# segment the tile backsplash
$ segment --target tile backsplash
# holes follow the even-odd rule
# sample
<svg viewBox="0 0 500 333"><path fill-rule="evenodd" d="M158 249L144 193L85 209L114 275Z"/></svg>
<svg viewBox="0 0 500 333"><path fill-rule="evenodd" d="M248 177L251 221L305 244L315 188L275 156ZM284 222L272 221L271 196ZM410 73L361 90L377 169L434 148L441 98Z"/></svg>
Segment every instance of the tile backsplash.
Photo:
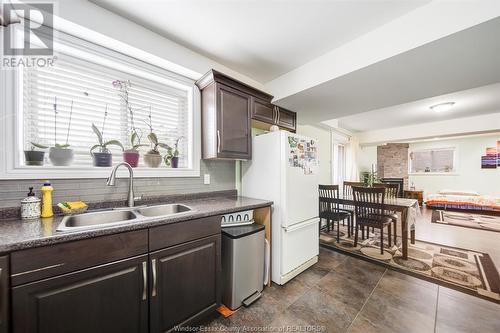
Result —
<svg viewBox="0 0 500 333"><path fill-rule="evenodd" d="M200 177L158 178L134 178L134 185L135 195L156 196L160 195L181 194L228 190L235 190L235 161L216 161L202 160L200 164ZM128 179L124 178L117 179L116 186L106 186L106 180L102 179L58 179L50 180L54 188L53 198L54 202L82 200L87 202L122 199L126 198L128 190ZM43 182L43 180L0 180L0 208L19 206L21 201L28 192L28 187L33 186L38 196L40 195L39 190ZM210 185L204 185L202 176L209 172L211 181Z"/></svg>

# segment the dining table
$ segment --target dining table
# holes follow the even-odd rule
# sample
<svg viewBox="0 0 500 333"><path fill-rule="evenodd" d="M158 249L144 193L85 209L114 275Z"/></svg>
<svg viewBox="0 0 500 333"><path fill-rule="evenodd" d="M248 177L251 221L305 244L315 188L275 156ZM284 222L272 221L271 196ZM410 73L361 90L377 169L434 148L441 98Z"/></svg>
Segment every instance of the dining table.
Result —
<svg viewBox="0 0 500 333"><path fill-rule="evenodd" d="M408 238L410 238L411 245L415 243L415 226L417 218L416 216L419 212L419 205L418 200L405 198L393 197L385 199L383 204L366 201L362 201L364 206L376 208L381 208L388 211L392 211L400 213L401 217L401 226L402 248L401 250L403 259L406 260L408 257ZM342 205L343 206L349 206L354 207L355 203L352 195L344 195L340 194L338 197L330 198L321 198L322 201L330 202Z"/></svg>

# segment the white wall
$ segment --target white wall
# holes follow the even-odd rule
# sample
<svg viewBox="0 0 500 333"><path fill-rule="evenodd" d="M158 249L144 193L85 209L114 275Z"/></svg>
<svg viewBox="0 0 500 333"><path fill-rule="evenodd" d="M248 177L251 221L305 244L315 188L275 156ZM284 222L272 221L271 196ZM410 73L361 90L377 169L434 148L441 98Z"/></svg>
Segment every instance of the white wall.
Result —
<svg viewBox="0 0 500 333"><path fill-rule="evenodd" d="M149 62L187 76L193 79L197 79L211 68L219 70L259 89L265 90L264 86L260 83L227 67L170 40L137 24L85 0L55 0L55 16L54 25L66 32L70 29L70 33L82 38L110 47L127 54L142 57L141 51L148 54L147 58ZM35 0L42 2L47 1Z"/></svg>
<svg viewBox="0 0 500 333"><path fill-rule="evenodd" d="M376 165L377 161L377 146L365 146L360 148L358 152L357 161L359 172L370 172L372 169L372 165Z"/></svg>
<svg viewBox="0 0 500 333"><path fill-rule="evenodd" d="M319 176L319 180L320 184L332 184L331 175L331 162L332 158L331 153L331 144L330 131L325 129L309 125L297 125L297 134L307 136L318 140L318 152L320 164L319 170L320 170Z"/></svg>
<svg viewBox="0 0 500 333"><path fill-rule="evenodd" d="M485 154L486 147L494 147L500 138L500 134L498 135L470 137L465 138L415 143L410 144L410 151L414 149L424 149L436 147L457 147L458 152L458 166L456 175L410 175L410 184L414 183L417 189L424 189L426 195L436 192L443 189L468 190L473 190L482 194L495 195L500 195L500 169L481 169L481 156Z"/></svg>
<svg viewBox="0 0 500 333"><path fill-rule="evenodd" d="M443 189L466 190L473 190L482 194L493 195L500 195L500 169L481 169L481 156L485 154L486 147L494 147L500 138L500 134L485 136L472 136L460 138L444 140L437 140L414 143L410 143L410 150L440 147L456 147L458 156L457 163L457 173L448 175L410 175L409 180L409 184L414 184L416 188L424 190L424 196L431 194ZM368 171L372 163L377 163L377 150L376 146L366 146L361 149L358 155L358 164L361 171Z"/></svg>

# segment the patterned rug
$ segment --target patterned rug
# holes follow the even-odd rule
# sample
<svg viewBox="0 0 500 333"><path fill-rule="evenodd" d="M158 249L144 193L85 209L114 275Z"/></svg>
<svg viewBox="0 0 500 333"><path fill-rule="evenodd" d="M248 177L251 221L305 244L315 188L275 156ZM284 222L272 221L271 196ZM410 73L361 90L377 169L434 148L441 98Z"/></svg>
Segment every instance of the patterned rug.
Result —
<svg viewBox="0 0 500 333"><path fill-rule="evenodd" d="M401 240L399 236L396 244L389 248L387 238L384 239L384 255L380 255L380 237L377 229L374 233L370 232L368 238L362 240L359 233L358 245L354 248L354 237L347 238L347 226L340 226L340 242L337 243L336 237L337 231L322 231L320 235L320 244L327 247L349 254L366 258L386 265L408 274L418 277L495 302L500 303L500 276L493 262L488 254L475 251L445 246L417 240L414 245L409 242L408 259L402 260Z"/></svg>
<svg viewBox="0 0 500 333"><path fill-rule="evenodd" d="M435 223L471 228L489 231L500 232L500 216L488 215L474 213L462 212L439 210L434 210L432 213L431 222Z"/></svg>

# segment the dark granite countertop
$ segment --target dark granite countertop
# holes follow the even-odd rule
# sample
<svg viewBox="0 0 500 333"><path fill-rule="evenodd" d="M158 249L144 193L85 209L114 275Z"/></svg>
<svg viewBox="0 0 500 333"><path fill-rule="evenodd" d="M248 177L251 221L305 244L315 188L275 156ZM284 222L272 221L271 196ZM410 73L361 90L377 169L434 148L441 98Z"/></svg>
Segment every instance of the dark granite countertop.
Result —
<svg viewBox="0 0 500 333"><path fill-rule="evenodd" d="M132 221L118 225L106 227L99 227L82 231L70 232L58 232L56 229L63 217L57 216L50 218L31 220L27 220L13 219L0 221L0 253L6 253L29 248L42 246L69 241L89 238L145 228L210 216L269 206L273 203L269 201L235 196L219 196L221 197L187 198L174 201L177 203L184 204L192 208L192 211L179 215L166 218L152 219L148 221L136 222ZM171 203L171 200L166 200L162 203ZM157 202L154 204L160 204L163 202Z"/></svg>

